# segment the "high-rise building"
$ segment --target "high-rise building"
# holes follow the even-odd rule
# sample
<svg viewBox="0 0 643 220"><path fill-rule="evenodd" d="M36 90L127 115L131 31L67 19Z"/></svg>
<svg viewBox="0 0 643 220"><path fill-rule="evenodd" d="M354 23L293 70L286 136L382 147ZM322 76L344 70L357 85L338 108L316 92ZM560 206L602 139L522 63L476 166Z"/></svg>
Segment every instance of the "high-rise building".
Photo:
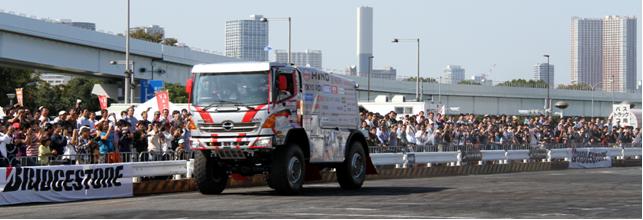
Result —
<svg viewBox="0 0 643 220"><path fill-rule="evenodd" d="M226 56L234 57L250 61L268 61L268 51L264 49L268 46L269 32L268 23L260 20L264 17L261 15L251 15L251 20L238 20L226 21L226 25L225 30L226 30L225 51Z"/></svg>
<svg viewBox="0 0 643 220"><path fill-rule="evenodd" d="M584 18L572 17L571 36L571 80L580 84L584 84L595 85L602 81L602 64L602 39L603 21L599 19Z"/></svg>
<svg viewBox="0 0 643 220"><path fill-rule="evenodd" d="M160 35L162 39L163 38L165 33L164 28L158 25L149 25L151 26L146 26L134 27L130 28L130 32L141 30L145 33L151 35Z"/></svg>
<svg viewBox="0 0 643 220"><path fill-rule="evenodd" d="M554 65L550 64L549 65L549 69L547 63L539 63L533 66L534 71L533 75L534 73L533 79L536 80L541 80L549 84L549 88L553 88L555 87L554 80L554 75L555 77L554 70Z"/></svg>
<svg viewBox="0 0 643 220"><path fill-rule="evenodd" d="M96 25L95 23L87 22L75 22L69 19L61 19L59 23L85 29L95 31L96 29Z"/></svg>
<svg viewBox="0 0 643 220"><path fill-rule="evenodd" d="M453 84L457 84L465 79L465 69L458 65L447 65L445 69L444 70L444 75L443 80L439 83Z"/></svg>
<svg viewBox="0 0 643 220"><path fill-rule="evenodd" d="M635 89L636 81L636 17L608 16L602 19L594 18L585 18L573 17L571 29L571 80L580 83L586 84L600 88L606 91L623 91Z"/></svg>
<svg viewBox="0 0 643 220"><path fill-rule="evenodd" d="M619 92L632 91L636 89L637 71L637 50L637 21L635 17L608 16L603 19L603 73L602 78L604 91L615 91Z"/></svg>
<svg viewBox="0 0 643 220"><path fill-rule="evenodd" d="M357 56L358 60L357 67L357 75L364 77L368 74L368 70L371 65L369 65L369 57L373 55L373 9L370 7L357 7Z"/></svg>
<svg viewBox="0 0 643 220"><path fill-rule="evenodd" d="M302 52L291 52L292 59L292 63L299 66L307 66L316 68L321 69L322 67L322 54L321 50L306 50ZM288 63L288 52L285 50L275 50L275 62Z"/></svg>

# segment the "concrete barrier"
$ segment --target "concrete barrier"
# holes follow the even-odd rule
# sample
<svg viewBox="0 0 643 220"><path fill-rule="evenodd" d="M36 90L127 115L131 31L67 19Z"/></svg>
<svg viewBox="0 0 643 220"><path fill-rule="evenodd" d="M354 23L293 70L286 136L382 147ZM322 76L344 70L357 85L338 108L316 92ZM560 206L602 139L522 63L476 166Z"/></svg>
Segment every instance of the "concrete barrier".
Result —
<svg viewBox="0 0 643 220"><path fill-rule="evenodd" d="M376 154L374 153L370 155L374 166L383 165L394 165L398 164L400 165L404 163L404 154L402 153L378 153Z"/></svg>
<svg viewBox="0 0 643 220"><path fill-rule="evenodd" d="M459 160L458 154L461 154L458 152L415 152L415 163L418 164L437 163L441 163L458 162Z"/></svg>
<svg viewBox="0 0 643 220"><path fill-rule="evenodd" d="M482 161L502 161L506 160L506 151L504 150L481 150L482 156Z"/></svg>
<svg viewBox="0 0 643 220"><path fill-rule="evenodd" d="M529 150L509 150L506 152L506 156L507 160L511 161L516 160L526 160L530 159L529 152Z"/></svg>

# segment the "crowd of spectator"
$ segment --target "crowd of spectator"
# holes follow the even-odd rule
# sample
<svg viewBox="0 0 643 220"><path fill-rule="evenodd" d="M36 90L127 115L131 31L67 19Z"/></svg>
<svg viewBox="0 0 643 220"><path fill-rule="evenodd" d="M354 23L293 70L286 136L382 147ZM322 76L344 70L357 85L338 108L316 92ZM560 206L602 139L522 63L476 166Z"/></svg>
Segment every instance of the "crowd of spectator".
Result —
<svg viewBox="0 0 643 220"><path fill-rule="evenodd" d="M0 122L0 163L5 166L9 163L20 161L23 165L41 165L50 164L52 159L61 160L63 164L115 162L123 160L120 153L131 152L138 156L142 152L148 152L148 156L173 154L178 155L185 151L190 135L189 129L185 128L191 117L186 109L171 112L166 109L154 112L153 120L147 120L149 108L141 113L137 119L134 114L135 110L133 106L121 112L118 120L115 113L102 110L98 118L95 112L80 108L78 101L75 106L67 110L59 111L54 118L47 107L41 107L31 110L18 106L14 106L6 110L6 115Z"/></svg>
<svg viewBox="0 0 643 220"><path fill-rule="evenodd" d="M392 111L384 115L366 111L362 111L360 129L367 138L369 146L391 147L392 146L476 146L488 149L497 149L503 146L513 145L528 146L541 146L557 144L569 145L588 145L641 144L641 137L640 128L622 127L611 124L609 119L603 118L565 117L561 119L543 115L533 116L488 115L478 116L471 114L446 115L430 112L398 117L397 113Z"/></svg>

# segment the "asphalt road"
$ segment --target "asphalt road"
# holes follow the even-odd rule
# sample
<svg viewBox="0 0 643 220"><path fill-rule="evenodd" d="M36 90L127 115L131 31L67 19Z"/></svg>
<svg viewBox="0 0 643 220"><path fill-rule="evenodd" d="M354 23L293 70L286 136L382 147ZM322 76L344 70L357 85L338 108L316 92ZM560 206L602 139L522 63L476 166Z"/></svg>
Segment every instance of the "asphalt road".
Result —
<svg viewBox="0 0 643 220"><path fill-rule="evenodd" d="M641 167L619 168L533 172L485 175L405 179L367 181L365 187L358 191L341 191L336 183L306 185L303 194L298 196L277 196L268 187L239 188L226 190L222 195L207 196L196 193L181 193L118 199L89 201L55 204L36 204L12 206L0 208L1 218L638 218L642 218Z"/></svg>

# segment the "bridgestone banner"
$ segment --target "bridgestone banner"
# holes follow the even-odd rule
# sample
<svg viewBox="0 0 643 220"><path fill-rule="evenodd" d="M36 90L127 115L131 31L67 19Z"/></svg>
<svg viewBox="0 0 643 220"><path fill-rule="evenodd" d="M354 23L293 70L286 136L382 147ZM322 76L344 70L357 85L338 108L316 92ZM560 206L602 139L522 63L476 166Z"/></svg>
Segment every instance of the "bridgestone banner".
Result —
<svg viewBox="0 0 643 220"><path fill-rule="evenodd" d="M607 156L608 152L606 149L594 148L572 148L572 156L571 160L569 164L569 168L604 168L611 167L612 165L611 157Z"/></svg>
<svg viewBox="0 0 643 220"><path fill-rule="evenodd" d="M132 168L126 164L98 164L94 165L79 165L57 166L27 167L6 167L0 168L0 205L39 202L60 202L104 198L129 197L133 196L133 185L130 173Z"/></svg>

